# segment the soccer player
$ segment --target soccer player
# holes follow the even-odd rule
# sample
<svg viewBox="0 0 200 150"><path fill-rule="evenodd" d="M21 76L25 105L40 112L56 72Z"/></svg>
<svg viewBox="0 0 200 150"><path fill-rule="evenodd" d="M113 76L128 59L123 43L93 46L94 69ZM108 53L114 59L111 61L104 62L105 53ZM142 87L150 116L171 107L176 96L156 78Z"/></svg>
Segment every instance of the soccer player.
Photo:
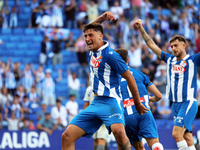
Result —
<svg viewBox="0 0 200 150"><path fill-rule="evenodd" d="M122 59L119 54L109 47L109 43L103 40L103 28L101 24L92 22L86 25L83 30L84 34L85 41L87 46L90 51L90 84L93 90L95 97L91 105L90 105L84 110L79 113L70 123L67 128L62 135L62 150L75 150L74 144L77 139L83 136L90 137L98 130L103 122L110 133L112 131L117 141L119 150L127 150L131 149L130 143L126 135L124 124L125 126L124 116L120 104L121 96L119 84L119 75L126 79L134 99L135 105L138 113L142 115L147 112L148 108L144 107L140 101L137 86L134 78L131 74L126 63ZM102 21L107 20L113 20L114 18L107 13L105 13L97 18L97 19Z"/></svg>
<svg viewBox="0 0 200 150"><path fill-rule="evenodd" d="M107 141L106 141L108 137L108 129L107 131L106 127L104 123L93 135L92 138L93 136L94 142L94 149L92 150L105 150L106 148ZM85 93L84 100L85 101L84 104L84 109L88 107L92 102L94 98L94 94L92 90L92 87L90 86L88 86Z"/></svg>
<svg viewBox="0 0 200 150"><path fill-rule="evenodd" d="M172 108L174 119L174 125L172 133L173 138L176 140L178 148L181 150L185 150L187 149L191 150L195 150L194 142L192 135L192 123L195 118L197 111L196 88L197 90L197 71L200 64L200 53L191 56L187 54L185 50L186 46L186 40L183 36L179 35L175 35L175 36L171 38L170 43L173 53L173 55L165 52L160 49L149 36L146 32L142 26L142 21L139 19L135 21L134 26L140 31L142 36L144 40L148 46L159 58L167 63L167 84L166 93L169 100L173 102L172 104Z"/></svg>
<svg viewBox="0 0 200 150"><path fill-rule="evenodd" d="M123 101L124 111L124 115L125 119L126 127L125 126L126 133L130 141L132 146L137 150L143 150L144 148L142 141L142 136L146 139L149 146L152 150L163 150L163 147L161 143L159 143L158 134L156 124L153 116L150 110L142 116L137 113L133 99L133 98L127 85L127 81L123 78L121 76L120 82L121 92ZM135 69L131 68L129 68L129 69L134 77L137 85L140 97L140 100L145 107L149 109L149 101L155 102L159 101L162 97L162 95L156 87L145 74ZM129 62L128 54L128 50L124 49L117 49L116 52L119 53L123 60L128 64ZM148 91L154 95L153 97L149 97Z"/></svg>

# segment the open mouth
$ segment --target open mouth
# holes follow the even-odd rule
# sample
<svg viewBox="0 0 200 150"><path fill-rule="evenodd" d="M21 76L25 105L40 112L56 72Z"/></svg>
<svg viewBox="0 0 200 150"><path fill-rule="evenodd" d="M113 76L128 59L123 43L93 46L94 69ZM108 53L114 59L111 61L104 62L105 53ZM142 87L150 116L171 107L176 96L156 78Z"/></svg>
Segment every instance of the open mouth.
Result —
<svg viewBox="0 0 200 150"><path fill-rule="evenodd" d="M89 46L93 44L93 42L87 42L88 47Z"/></svg>

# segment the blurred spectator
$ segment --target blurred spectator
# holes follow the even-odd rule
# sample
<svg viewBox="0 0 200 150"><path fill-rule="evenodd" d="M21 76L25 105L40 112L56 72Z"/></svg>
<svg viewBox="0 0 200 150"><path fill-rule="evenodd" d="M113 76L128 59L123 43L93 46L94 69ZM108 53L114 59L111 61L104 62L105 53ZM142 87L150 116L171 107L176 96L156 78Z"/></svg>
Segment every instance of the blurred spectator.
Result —
<svg viewBox="0 0 200 150"><path fill-rule="evenodd" d="M0 129L4 128L3 127L3 119L2 112L2 108L0 108Z"/></svg>
<svg viewBox="0 0 200 150"><path fill-rule="evenodd" d="M159 65L157 68L157 76L155 77L153 82L155 86L156 86L163 96L162 99L165 100L165 106L168 107L169 107L169 101L166 97L166 77L167 79L166 73L166 69L167 69L165 65ZM158 104L160 103L159 101Z"/></svg>
<svg viewBox="0 0 200 150"><path fill-rule="evenodd" d="M24 118L22 121L22 122L19 123L19 128L22 130L29 130L29 123L27 119L28 118Z"/></svg>
<svg viewBox="0 0 200 150"><path fill-rule="evenodd" d="M40 109L37 113L37 120L39 120L44 117L46 112L47 112L47 105L43 100L41 103L41 111Z"/></svg>
<svg viewBox="0 0 200 150"><path fill-rule="evenodd" d="M10 104L13 100L13 96L12 95L8 93L7 88L3 86L1 89L0 98L0 108L5 107L7 102L8 103Z"/></svg>
<svg viewBox="0 0 200 150"><path fill-rule="evenodd" d="M50 112L46 112L45 115L45 117L40 119L38 123L37 124L37 129L45 131L50 135L54 132L53 131L57 129L57 125L55 124L53 119L51 117Z"/></svg>
<svg viewBox="0 0 200 150"><path fill-rule="evenodd" d="M167 41L169 37L169 33L170 29L169 28L170 26L166 16L165 15L161 16L160 16L159 20L160 18L160 27L161 41L161 45L163 45L165 41Z"/></svg>
<svg viewBox="0 0 200 150"><path fill-rule="evenodd" d="M3 0L0 0L0 10L3 8L4 2Z"/></svg>
<svg viewBox="0 0 200 150"><path fill-rule="evenodd" d="M0 90L4 84L4 83L5 79L4 81L5 77L5 72L6 64L5 63L0 61Z"/></svg>
<svg viewBox="0 0 200 150"><path fill-rule="evenodd" d="M77 28L76 15L76 13L78 9L77 5L75 1L76 0L70 0L70 4L65 7L65 13L67 24L67 28L70 29L74 28L75 29Z"/></svg>
<svg viewBox="0 0 200 150"><path fill-rule="evenodd" d="M47 67L50 63L51 65L51 58L53 57L50 55L48 55L52 53L50 40L49 39L47 36L44 36L43 41L41 43L41 51L39 57L39 61L41 65L47 64ZM51 56L52 57L48 57L50 56Z"/></svg>
<svg viewBox="0 0 200 150"><path fill-rule="evenodd" d="M15 95L13 101L12 105L10 107L11 111L14 111L16 118L20 118L21 117L21 113L23 110L21 107L19 100L19 96L17 95Z"/></svg>
<svg viewBox="0 0 200 150"><path fill-rule="evenodd" d="M157 109L157 106L154 104L157 104L153 102L149 102L150 109L154 117L155 117Z"/></svg>
<svg viewBox="0 0 200 150"><path fill-rule="evenodd" d="M139 70L141 70L142 64L141 55L142 57L141 53L142 54L141 46L140 44L138 45L133 45L133 43L130 47L130 50L128 51L129 59L129 66L132 68Z"/></svg>
<svg viewBox="0 0 200 150"><path fill-rule="evenodd" d="M152 7L153 7L151 2L148 1L150 0L143 0L141 4L141 6L142 12L141 10L142 17L143 19L149 16L150 15L150 11Z"/></svg>
<svg viewBox="0 0 200 150"><path fill-rule="evenodd" d="M51 114L52 120L53 118L58 127L58 129L62 129L66 128L67 124L67 112L65 107L63 105L62 107L61 100L57 99L56 102L56 106L54 106L51 110Z"/></svg>
<svg viewBox="0 0 200 150"><path fill-rule="evenodd" d="M64 5L63 1L59 0L55 0L53 1L52 12L52 18L51 23L52 27L59 27L59 28L63 27L63 15L62 13Z"/></svg>
<svg viewBox="0 0 200 150"><path fill-rule="evenodd" d="M159 119L170 119L171 116L170 116L172 112L172 110L168 107L166 107L165 102L165 100L161 100L160 104L158 104L157 109L157 111L159 115L159 117L158 115Z"/></svg>
<svg viewBox="0 0 200 150"><path fill-rule="evenodd" d="M15 7L17 6L12 6L11 13L10 11L9 18L9 27L12 28L16 28L18 25L18 14L20 13L20 9L19 6Z"/></svg>
<svg viewBox="0 0 200 150"><path fill-rule="evenodd" d="M42 96L42 82L45 76L43 69L43 67L41 64L36 71L34 69L33 72L35 77L35 81L37 92L41 98Z"/></svg>
<svg viewBox="0 0 200 150"><path fill-rule="evenodd" d="M149 30L149 35L152 39L157 45L161 46L161 37L159 33L157 33L155 29L151 28Z"/></svg>
<svg viewBox="0 0 200 150"><path fill-rule="evenodd" d="M83 12L87 12L87 0L82 0L80 6L80 10L78 11Z"/></svg>
<svg viewBox="0 0 200 150"><path fill-rule="evenodd" d="M34 78L32 70L32 67L33 69L32 65L31 65L27 63L24 70L22 74L22 84L23 86L26 90L26 92L30 92L30 90L32 86L34 83Z"/></svg>
<svg viewBox="0 0 200 150"><path fill-rule="evenodd" d="M31 108L35 108L38 107L39 101L39 95L36 91L36 87L34 86L32 86L30 92L28 93L28 97L31 104Z"/></svg>
<svg viewBox="0 0 200 150"><path fill-rule="evenodd" d="M80 67L78 69L78 73L80 78L87 77L89 74L88 59L88 55L87 50L83 36L80 36L77 40L75 44L75 48L79 63Z"/></svg>
<svg viewBox="0 0 200 150"><path fill-rule="evenodd" d="M147 66L149 68L151 63L152 63L153 54L151 53L147 45L142 45L142 56L141 57L143 66Z"/></svg>
<svg viewBox="0 0 200 150"><path fill-rule="evenodd" d="M196 53L200 52L200 28L198 24L195 24L195 37L196 41L195 39L196 45Z"/></svg>
<svg viewBox="0 0 200 150"><path fill-rule="evenodd" d="M11 71L10 63L8 63L6 69L4 70L5 72L4 71L5 75L5 86L8 90L9 93L13 95L16 87L16 83L14 74L12 70Z"/></svg>
<svg viewBox="0 0 200 150"><path fill-rule="evenodd" d="M51 105L51 106L55 105L55 84L51 76L51 71L52 73L51 69L46 69L45 73L46 71L45 77L42 83L42 87L43 101L46 102L47 105Z"/></svg>
<svg viewBox="0 0 200 150"><path fill-rule="evenodd" d="M70 95L70 100L66 103L66 107L68 115L68 121L70 124L70 122L78 113L78 103L74 100L76 99L75 95Z"/></svg>
<svg viewBox="0 0 200 150"><path fill-rule="evenodd" d="M75 48L75 40L73 38L73 34L74 33L70 32L68 37L65 41L65 50L68 50L73 51Z"/></svg>
<svg viewBox="0 0 200 150"><path fill-rule="evenodd" d="M54 33L53 40L51 40L52 45L53 49L54 57L53 55L52 63L53 65L58 64L62 64L62 56L61 49L61 45L64 39L65 40L66 40L65 36L63 39L58 39L57 35L55 34Z"/></svg>
<svg viewBox="0 0 200 150"><path fill-rule="evenodd" d="M168 18L170 25L170 29L173 30L177 31L179 28L179 23L178 23L180 15L179 14L177 11L176 7L173 7L171 10L171 14L169 14Z"/></svg>
<svg viewBox="0 0 200 150"><path fill-rule="evenodd" d="M122 8L117 0L114 1L114 6L111 7L110 10L114 15L115 18L118 19L119 19L120 16L122 16L124 12L123 13L123 8Z"/></svg>
<svg viewBox="0 0 200 150"><path fill-rule="evenodd" d="M8 116L8 111L9 110L5 109L5 116L4 117L8 124L8 130L10 131L14 131L19 130L19 123L22 119L23 121L24 115L23 117L23 112L20 119L19 117L18 120L15 115L15 111L12 111L11 113L11 117L10 118L6 117Z"/></svg>
<svg viewBox="0 0 200 150"><path fill-rule="evenodd" d="M15 94L19 96L19 102L22 102L23 98L24 97L26 92L25 91L24 87L21 85L20 84L17 88L17 90Z"/></svg>
<svg viewBox="0 0 200 150"><path fill-rule="evenodd" d="M48 28L46 27L51 27L51 17L52 13L51 9L53 5L52 4L50 0L45 0L43 10L44 8L44 13L42 17L41 23L42 27Z"/></svg>
<svg viewBox="0 0 200 150"><path fill-rule="evenodd" d="M31 105L29 100L27 96L26 95L23 97L23 101L21 103L21 108L24 113L24 116L27 118L29 118L29 114L32 113Z"/></svg>
<svg viewBox="0 0 200 150"><path fill-rule="evenodd" d="M197 75L197 99L196 97L198 106L198 111L196 115L196 119L200 119L200 76L198 72Z"/></svg>
<svg viewBox="0 0 200 150"><path fill-rule="evenodd" d="M39 26L39 25L41 22L42 16L44 13L44 3L42 2L39 3L39 6L37 0L33 0L34 4L33 2L31 6L32 10L31 22L31 26L34 28L40 27Z"/></svg>
<svg viewBox="0 0 200 150"><path fill-rule="evenodd" d="M98 0L98 5L99 13L100 15L109 10L109 8L108 1L110 0Z"/></svg>
<svg viewBox="0 0 200 150"><path fill-rule="evenodd" d="M90 22L98 17L98 6L95 1L96 0L91 0L89 4L87 4L87 10L88 22Z"/></svg>
<svg viewBox="0 0 200 150"><path fill-rule="evenodd" d="M58 79L57 77L56 82L60 82L62 79L62 69L58 69Z"/></svg>
<svg viewBox="0 0 200 150"><path fill-rule="evenodd" d="M29 130L35 130L36 129L34 124L32 120L29 120Z"/></svg>
<svg viewBox="0 0 200 150"><path fill-rule="evenodd" d="M109 42L109 46L113 48L114 50L115 48L116 39L115 36L115 29L112 25L112 24L108 22L104 22L104 39Z"/></svg>
<svg viewBox="0 0 200 150"><path fill-rule="evenodd" d="M139 16L140 19L141 17L141 4L142 0L131 0L131 3L133 11L133 15L135 16Z"/></svg>
<svg viewBox="0 0 200 150"><path fill-rule="evenodd" d="M131 19L129 15L131 6L131 1L129 0L121 0L121 6L123 9L125 19L126 17L130 22Z"/></svg>
<svg viewBox="0 0 200 150"><path fill-rule="evenodd" d="M73 71L74 72L70 72L70 67L68 70L68 74L67 72L68 76L68 81L69 91L69 95L73 94L73 96L74 94L76 98L79 99L79 95L80 85L80 81L78 77L77 79L77 74Z"/></svg>
<svg viewBox="0 0 200 150"><path fill-rule="evenodd" d="M21 74L20 67L21 63L20 62L16 62L15 65L13 62L12 66L13 64L13 72L15 77L16 85L17 86L19 86L21 82L20 78L21 80Z"/></svg>
<svg viewBox="0 0 200 150"><path fill-rule="evenodd" d="M9 12L9 8L7 4L7 0L5 0L3 6L2 10L1 8L0 10L1 22L3 30L4 28L8 28L9 24L8 26L8 18Z"/></svg>

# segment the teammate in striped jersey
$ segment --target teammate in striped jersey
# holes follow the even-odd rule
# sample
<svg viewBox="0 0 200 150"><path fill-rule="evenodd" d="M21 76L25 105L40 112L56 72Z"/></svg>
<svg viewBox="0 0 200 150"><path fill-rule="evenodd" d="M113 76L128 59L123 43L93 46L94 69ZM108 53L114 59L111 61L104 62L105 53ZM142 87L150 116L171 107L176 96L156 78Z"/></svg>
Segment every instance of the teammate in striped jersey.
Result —
<svg viewBox="0 0 200 150"><path fill-rule="evenodd" d="M131 146L129 140L126 135L124 124L125 126L124 116L122 110L120 106L121 97L119 83L119 75L126 79L134 99L135 104L137 111L141 114L146 113L148 109L142 105L140 101L137 86L133 77L128 69L128 67L122 59L119 54L109 47L109 43L103 40L103 28L101 24L94 22L98 21L113 20L115 15L111 16L110 17L109 13L105 13L100 16L93 22L88 24L84 28L84 33L85 41L87 46L90 51L90 84L92 87L95 97L91 105L82 111L71 121L69 125L65 131L62 135L62 150L74 150L75 141L79 138L83 136L90 137L98 130L103 122L110 133L112 131L117 141L119 150L130 150Z"/></svg>
<svg viewBox="0 0 200 150"><path fill-rule="evenodd" d="M153 116L150 110L142 116L138 114L135 108L132 95L127 85L127 83L125 79L121 77L120 80L121 93L122 95L124 110L124 115L125 119L126 127L125 126L126 133L133 147L137 150L143 150L144 148L142 141L142 136L146 139L149 146L152 150L163 150L163 147L161 143L159 143L158 134L156 124ZM129 68L129 69L134 77L137 85L140 97L140 100L145 107L149 109L149 101L156 102L154 101L159 101L162 97L162 95L156 87L145 74L135 69L131 68ZM117 49L116 52L119 53L123 60L128 64L129 62L128 54L128 50L124 49ZM153 97L149 97L148 91L154 95Z"/></svg>
<svg viewBox="0 0 200 150"><path fill-rule="evenodd" d="M142 25L142 21L139 19L135 21L135 27L140 31L142 36L144 40L148 46L159 58L167 63L167 82L166 95L168 95L168 99L173 102L172 107L174 118L174 125L172 133L173 138L176 140L178 148L181 150L189 149L190 150L195 150L194 142L192 135L192 123L195 118L198 109L197 104L196 96L197 84L197 72L200 65L200 53L191 56L187 54L185 50L186 46L186 39L180 35L176 35L170 40L170 44L173 52L173 55L165 52L160 49L149 36L145 31Z"/></svg>

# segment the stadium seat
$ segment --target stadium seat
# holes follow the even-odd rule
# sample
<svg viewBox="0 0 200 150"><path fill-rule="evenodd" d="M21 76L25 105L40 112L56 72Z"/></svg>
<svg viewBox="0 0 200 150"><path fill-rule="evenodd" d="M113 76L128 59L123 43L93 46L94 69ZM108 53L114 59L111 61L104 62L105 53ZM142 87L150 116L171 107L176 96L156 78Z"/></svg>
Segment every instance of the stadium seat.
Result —
<svg viewBox="0 0 200 150"><path fill-rule="evenodd" d="M17 46L17 47L19 50L22 49L28 49L28 43L19 43Z"/></svg>
<svg viewBox="0 0 200 150"><path fill-rule="evenodd" d="M25 32L26 35L34 35L35 33L35 29L30 28L26 28L24 32Z"/></svg>
<svg viewBox="0 0 200 150"><path fill-rule="evenodd" d="M5 29L3 29L2 32L3 35L11 35L12 34L12 30L9 28Z"/></svg>
<svg viewBox="0 0 200 150"><path fill-rule="evenodd" d="M8 0L7 3L7 5L11 7L15 5L15 1L12 0Z"/></svg>
<svg viewBox="0 0 200 150"><path fill-rule="evenodd" d="M14 28L13 30L13 34L19 35L23 35L24 33L24 29L22 28Z"/></svg>
<svg viewBox="0 0 200 150"><path fill-rule="evenodd" d="M43 36L42 36L36 35L38 36L34 36L33 39L34 42L42 42L43 40Z"/></svg>
<svg viewBox="0 0 200 150"><path fill-rule="evenodd" d="M10 49L16 49L17 47L17 43L4 43L4 48L9 50Z"/></svg>
<svg viewBox="0 0 200 150"><path fill-rule="evenodd" d="M9 41L9 37L11 36L7 35L1 35L0 38L3 42L5 42Z"/></svg>
<svg viewBox="0 0 200 150"><path fill-rule="evenodd" d="M24 42L31 42L32 44L32 36L20 36L21 41Z"/></svg>
<svg viewBox="0 0 200 150"><path fill-rule="evenodd" d="M12 42L20 42L20 37L18 36L9 36L9 41Z"/></svg>
<svg viewBox="0 0 200 150"><path fill-rule="evenodd" d="M171 11L168 9L162 9L161 11L161 15L163 15L167 17L171 14Z"/></svg>

